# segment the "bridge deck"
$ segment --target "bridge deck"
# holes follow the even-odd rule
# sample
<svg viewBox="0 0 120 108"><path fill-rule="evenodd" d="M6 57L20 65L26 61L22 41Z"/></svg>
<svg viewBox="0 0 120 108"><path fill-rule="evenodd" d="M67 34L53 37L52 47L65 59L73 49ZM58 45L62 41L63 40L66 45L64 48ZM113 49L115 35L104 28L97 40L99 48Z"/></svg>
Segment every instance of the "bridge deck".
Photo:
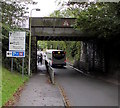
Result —
<svg viewBox="0 0 120 108"><path fill-rule="evenodd" d="M32 17L31 20L31 26L32 32L32 36L37 36L38 39L43 40L80 40L92 38L92 36L90 34L81 32L82 31L76 30L75 31L74 26L76 19L74 18L55 18L47 17L43 17L35 18L37 17Z"/></svg>

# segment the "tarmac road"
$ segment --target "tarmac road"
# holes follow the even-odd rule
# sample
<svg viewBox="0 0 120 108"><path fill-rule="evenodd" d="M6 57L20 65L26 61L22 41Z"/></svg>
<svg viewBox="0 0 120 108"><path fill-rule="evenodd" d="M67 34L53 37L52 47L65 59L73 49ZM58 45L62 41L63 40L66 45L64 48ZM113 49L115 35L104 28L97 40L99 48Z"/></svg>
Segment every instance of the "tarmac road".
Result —
<svg viewBox="0 0 120 108"><path fill-rule="evenodd" d="M63 87L67 97L69 99L71 107L72 106L118 106L118 86L114 85L110 83L104 82L104 81L93 78L90 78L84 75L83 75L77 71L72 68L68 66L67 67L60 69L62 68L54 68L55 74L56 82Z"/></svg>
<svg viewBox="0 0 120 108"><path fill-rule="evenodd" d="M104 81L93 78L90 78L78 72L72 68L68 66L64 68L54 68L55 74L55 78L58 85L62 86L62 87L64 90L64 92L69 100L71 106L118 106L118 86L115 85L110 83L104 82ZM63 98L61 95L59 90L56 85L49 84L47 80L48 79L46 76L46 69L44 65L40 65L39 63L38 68L39 72L32 76L29 81L26 85L20 97L19 103L18 101L15 105L16 106L64 106L63 99Z"/></svg>

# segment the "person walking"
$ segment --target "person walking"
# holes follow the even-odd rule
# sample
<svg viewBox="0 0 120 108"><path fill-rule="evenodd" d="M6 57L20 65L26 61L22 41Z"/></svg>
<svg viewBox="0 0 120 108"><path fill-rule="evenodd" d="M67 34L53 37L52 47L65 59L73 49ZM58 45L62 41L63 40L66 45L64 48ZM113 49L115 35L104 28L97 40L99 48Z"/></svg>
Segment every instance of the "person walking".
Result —
<svg viewBox="0 0 120 108"><path fill-rule="evenodd" d="M42 61L43 57L42 59L42 54L40 54L40 61L42 66Z"/></svg>

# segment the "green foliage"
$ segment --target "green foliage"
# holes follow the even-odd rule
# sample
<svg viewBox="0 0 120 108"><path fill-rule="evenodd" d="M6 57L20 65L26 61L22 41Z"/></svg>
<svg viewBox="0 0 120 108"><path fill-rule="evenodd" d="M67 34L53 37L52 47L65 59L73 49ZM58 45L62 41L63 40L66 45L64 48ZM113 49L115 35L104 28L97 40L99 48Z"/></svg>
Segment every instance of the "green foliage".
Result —
<svg viewBox="0 0 120 108"><path fill-rule="evenodd" d="M66 41L65 44L66 42L66 46L67 58L71 60L73 59L78 60L80 59L80 50L81 44L80 46L80 41Z"/></svg>
<svg viewBox="0 0 120 108"><path fill-rule="evenodd" d="M20 22L21 24L25 19L26 21L26 18L22 16L25 15L27 13L25 4L22 4L17 1L18 2L8 1L2 1L0 2L1 6L2 20L3 28L7 30L10 30L6 28L10 27L8 28L13 29L20 27L21 26Z"/></svg>
<svg viewBox="0 0 120 108"><path fill-rule="evenodd" d="M53 48L51 49L58 49L65 50L66 48L64 41L48 41L47 44L47 48L49 49Z"/></svg>
<svg viewBox="0 0 120 108"><path fill-rule="evenodd" d="M63 16L60 11L61 10L57 10L55 11L49 15L51 16L49 17L63 17Z"/></svg>
<svg viewBox="0 0 120 108"><path fill-rule="evenodd" d="M51 15L50 13L50 17L54 17L65 18L75 18L75 11L74 11L70 9L67 9L63 10L58 10L54 11Z"/></svg>
<svg viewBox="0 0 120 108"><path fill-rule="evenodd" d="M47 41L38 41L37 44L37 49L46 49L47 47Z"/></svg>
<svg viewBox="0 0 120 108"><path fill-rule="evenodd" d="M24 17L26 13L28 13L27 9L29 9L27 8L25 3L20 3L20 1L18 0L19 1L14 2L16 1L0 1L1 7L0 14L1 12L2 18L2 22L0 22L0 27L2 27L2 39L1 37L2 41L2 62L5 67L10 68L11 59L6 57L6 51L10 50L8 49L9 45L9 31L25 31L25 30L20 27L23 25L21 25L24 20L26 20L26 17ZM20 58L14 58L14 69L19 72L21 72L22 68L22 59ZM24 69L25 73L27 73L28 55L28 47L27 42L26 43L26 50L25 65ZM26 41L27 41L27 37L29 34L28 30L27 32L26 30ZM26 3L28 3L27 0ZM31 1L33 0L28 0Z"/></svg>
<svg viewBox="0 0 120 108"><path fill-rule="evenodd" d="M63 41L38 41L37 44L38 49L58 49L56 48L63 50L67 49L66 48L65 42Z"/></svg>
<svg viewBox="0 0 120 108"><path fill-rule="evenodd" d="M20 74L16 72L11 73L11 72L3 67L2 70L2 105L6 105L5 104L8 100L13 98L13 95L16 91L24 82L28 80L28 77L24 76L24 78L22 78L21 74Z"/></svg>
<svg viewBox="0 0 120 108"><path fill-rule="evenodd" d="M95 36L99 38L108 38L108 39L114 36L118 36L119 33L120 35L120 15L119 17L120 10L119 12L120 6L120 2L118 3L100 3L92 4L92 3L79 13L79 17L78 15L75 27L80 30L84 32L89 32L93 34Z"/></svg>
<svg viewBox="0 0 120 108"><path fill-rule="evenodd" d="M62 12L64 12L64 13L63 17L67 17L66 12L72 13L73 16L77 18L75 26L75 28L80 30L84 32L90 33L94 36L98 38L103 38L108 39L116 37L114 36L119 36L120 32L120 2L103 2L89 3L85 2L79 3L74 3L70 2L66 4L63 4L63 8ZM69 15L71 16L70 13Z"/></svg>

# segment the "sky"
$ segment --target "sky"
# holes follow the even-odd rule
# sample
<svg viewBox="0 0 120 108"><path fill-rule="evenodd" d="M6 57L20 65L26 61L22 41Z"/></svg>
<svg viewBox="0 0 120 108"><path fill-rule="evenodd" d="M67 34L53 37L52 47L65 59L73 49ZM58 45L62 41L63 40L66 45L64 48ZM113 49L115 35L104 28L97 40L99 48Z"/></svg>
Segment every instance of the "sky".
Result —
<svg viewBox="0 0 120 108"><path fill-rule="evenodd" d="M33 16L31 17L42 17L49 16L50 13L55 12L53 11L59 9L59 6L57 4L58 2L59 1L67 1L69 0L35 0L33 1L38 2L38 4L33 6L31 5L29 6L30 10L29 8L31 14L31 12L31 9L38 8L41 10L39 11L32 10L32 14L31 15ZM54 1L58 1L56 2Z"/></svg>
<svg viewBox="0 0 120 108"><path fill-rule="evenodd" d="M70 1L68 0L32 0L39 3L38 4L33 6L34 5L29 5L29 13L31 13L31 10L35 8L37 8L41 9L41 11L37 11L33 10L32 13L32 17L42 17L49 16L51 13L60 8L60 6L58 6L58 2L60 1L61 2L65 2ZM84 1L86 0L69 0L71 1ZM95 1L93 0L88 0L91 1Z"/></svg>
<svg viewBox="0 0 120 108"><path fill-rule="evenodd" d="M69 0L32 0L39 3L36 4L38 5L29 5L31 4L28 5L29 9L29 17L49 17L50 14L56 10L57 10L61 7L57 5L59 4L58 3L59 1L63 2L63 1L67 2ZM29 20L26 20L22 25L23 28L28 28L29 26ZM39 8L40 10L41 11L37 11L34 9Z"/></svg>
<svg viewBox="0 0 120 108"><path fill-rule="evenodd" d="M70 0L32 0L39 3L36 4L38 5L28 5L29 9L29 17L49 17L50 14L56 10L57 10L61 7L59 5L58 7L58 2L67 2ZM26 28L28 28L28 25L29 21L27 20L24 24L23 26ZM39 11L33 10L31 9L36 9L34 8L38 8L41 10ZM26 0L28 1L30 0Z"/></svg>

